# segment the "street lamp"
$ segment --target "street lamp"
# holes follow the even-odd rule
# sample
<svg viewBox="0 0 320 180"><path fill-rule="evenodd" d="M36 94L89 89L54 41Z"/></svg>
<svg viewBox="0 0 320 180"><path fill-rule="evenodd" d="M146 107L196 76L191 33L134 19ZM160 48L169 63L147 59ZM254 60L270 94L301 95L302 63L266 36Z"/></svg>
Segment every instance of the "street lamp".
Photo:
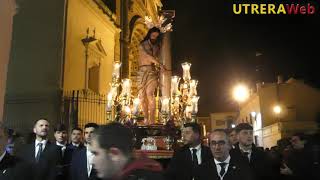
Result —
<svg viewBox="0 0 320 180"><path fill-rule="evenodd" d="M247 86L243 84L239 84L235 86L233 90L233 96L236 101L240 103L246 101L248 99L249 95L249 91Z"/></svg>
<svg viewBox="0 0 320 180"><path fill-rule="evenodd" d="M280 105L275 105L273 108L273 112L276 114L280 114L282 111L282 109Z"/></svg>
<svg viewBox="0 0 320 180"><path fill-rule="evenodd" d="M236 85L233 89L233 92L232 92L234 100L237 101L238 109L239 112L238 117L238 121L240 118L240 103L241 103L247 100L249 96L249 91L246 85L242 84L240 84Z"/></svg>

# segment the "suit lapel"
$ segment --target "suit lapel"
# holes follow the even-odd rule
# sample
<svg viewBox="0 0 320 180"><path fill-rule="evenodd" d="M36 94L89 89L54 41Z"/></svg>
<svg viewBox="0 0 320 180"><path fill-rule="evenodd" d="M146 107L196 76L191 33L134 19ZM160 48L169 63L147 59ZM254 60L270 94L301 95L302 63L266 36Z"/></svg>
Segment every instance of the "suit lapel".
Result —
<svg viewBox="0 0 320 180"><path fill-rule="evenodd" d="M220 176L218 174L216 165L214 161L214 159L213 159L209 161L210 163L209 162L209 167L206 171L209 173L211 174L208 176L208 179L215 179L220 180Z"/></svg>
<svg viewBox="0 0 320 180"><path fill-rule="evenodd" d="M202 163L207 160L208 160L208 156L209 157L207 153L208 152L204 150L206 149L202 146L201 147L201 163Z"/></svg>
<svg viewBox="0 0 320 180"><path fill-rule="evenodd" d="M42 152L43 153L47 152L51 145L52 147L52 145L48 140L47 142Z"/></svg>
<svg viewBox="0 0 320 180"><path fill-rule="evenodd" d="M30 145L28 149L31 150L29 152L30 156L28 157L30 157L30 161L33 163L37 162L36 161L35 156L35 142L34 142L31 144Z"/></svg>
<svg viewBox="0 0 320 180"><path fill-rule="evenodd" d="M189 148L186 148L185 151L186 157L185 155L186 159L186 163L187 161L190 168L192 167L192 156L190 151Z"/></svg>
<svg viewBox="0 0 320 180"><path fill-rule="evenodd" d="M83 157L83 161L82 165L83 167L83 171L85 174L87 178L88 176L87 161L87 149L85 148L83 148L83 155L84 153Z"/></svg>
<svg viewBox="0 0 320 180"><path fill-rule="evenodd" d="M240 167L237 167L235 163L233 158L231 158L230 161L227 172L226 173L224 177L224 180L233 179L236 169Z"/></svg>

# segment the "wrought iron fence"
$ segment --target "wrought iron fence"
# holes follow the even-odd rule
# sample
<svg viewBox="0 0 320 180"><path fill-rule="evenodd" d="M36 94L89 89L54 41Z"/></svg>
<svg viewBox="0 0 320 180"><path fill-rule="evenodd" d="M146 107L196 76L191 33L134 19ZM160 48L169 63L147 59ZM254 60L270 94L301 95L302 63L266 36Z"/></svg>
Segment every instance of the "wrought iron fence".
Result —
<svg viewBox="0 0 320 180"><path fill-rule="evenodd" d="M106 105L106 96L104 95L98 94L90 90L75 90L71 91L63 91L61 114L62 120L68 127L69 130L74 127L79 127L83 128L86 123L93 122L99 124L105 124L107 121L107 114L105 109Z"/></svg>

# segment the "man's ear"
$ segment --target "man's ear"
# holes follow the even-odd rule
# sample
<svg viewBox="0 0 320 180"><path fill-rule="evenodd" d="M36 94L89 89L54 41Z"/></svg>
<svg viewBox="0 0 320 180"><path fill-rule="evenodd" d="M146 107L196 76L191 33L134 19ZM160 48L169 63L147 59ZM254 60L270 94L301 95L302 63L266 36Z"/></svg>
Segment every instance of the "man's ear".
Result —
<svg viewBox="0 0 320 180"><path fill-rule="evenodd" d="M119 161L121 157L122 153L118 148L113 147L109 149L109 153L112 161Z"/></svg>
<svg viewBox="0 0 320 180"><path fill-rule="evenodd" d="M33 127L33 132L36 133L36 129L34 128Z"/></svg>

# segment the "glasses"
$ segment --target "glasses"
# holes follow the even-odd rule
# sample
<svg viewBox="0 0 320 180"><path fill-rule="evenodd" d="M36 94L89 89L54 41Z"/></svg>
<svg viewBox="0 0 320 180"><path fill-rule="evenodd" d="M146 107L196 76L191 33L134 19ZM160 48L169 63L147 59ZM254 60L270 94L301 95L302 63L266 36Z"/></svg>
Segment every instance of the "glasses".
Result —
<svg viewBox="0 0 320 180"><path fill-rule="evenodd" d="M216 146L217 145L222 146L226 144L226 141L220 140L222 141L211 141L210 144L212 146Z"/></svg>

